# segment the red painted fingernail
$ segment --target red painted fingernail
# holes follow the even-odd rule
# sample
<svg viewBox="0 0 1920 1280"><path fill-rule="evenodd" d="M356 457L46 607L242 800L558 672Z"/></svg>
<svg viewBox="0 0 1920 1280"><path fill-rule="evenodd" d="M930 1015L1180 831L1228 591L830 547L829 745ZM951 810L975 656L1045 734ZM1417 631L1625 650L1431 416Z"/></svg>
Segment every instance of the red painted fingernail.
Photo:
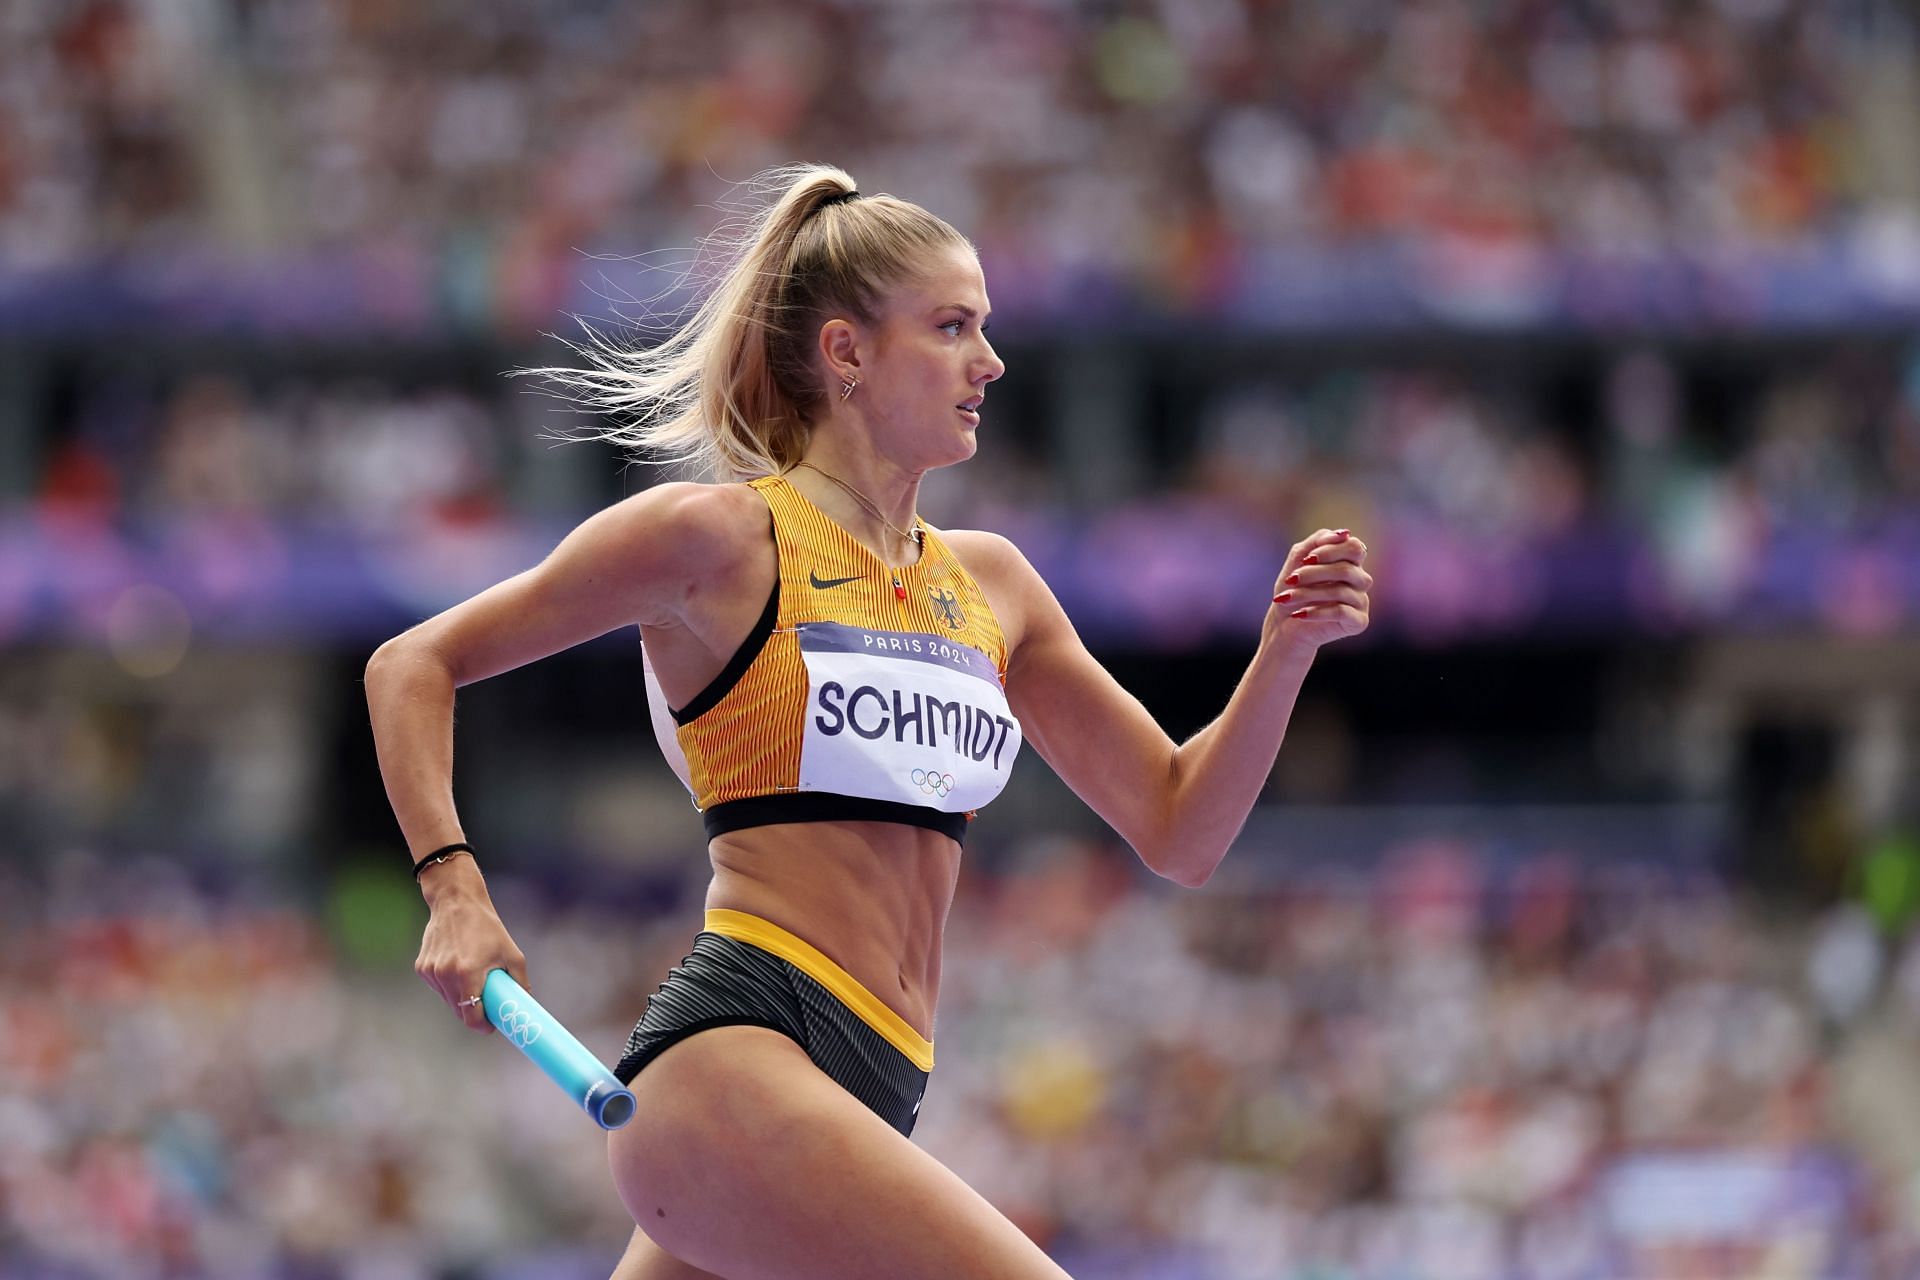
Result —
<svg viewBox="0 0 1920 1280"><path fill-rule="evenodd" d="M1302 562L1304 564L1318 564L1317 553L1312 553L1305 557Z"/></svg>
<svg viewBox="0 0 1920 1280"><path fill-rule="evenodd" d="M1350 530L1346 529L1340 529L1335 531L1337 537L1343 540L1350 536Z"/></svg>
<svg viewBox="0 0 1920 1280"><path fill-rule="evenodd" d="M1273 603L1279 603L1287 601L1292 596L1292 591L1283 592L1273 597Z"/></svg>
<svg viewBox="0 0 1920 1280"><path fill-rule="evenodd" d="M1311 611L1310 607L1298 610L1289 615L1293 618L1301 618L1306 616Z"/></svg>
<svg viewBox="0 0 1920 1280"><path fill-rule="evenodd" d="M1299 585L1299 575L1297 572L1285 579L1285 583L1290 586L1294 586Z"/></svg>

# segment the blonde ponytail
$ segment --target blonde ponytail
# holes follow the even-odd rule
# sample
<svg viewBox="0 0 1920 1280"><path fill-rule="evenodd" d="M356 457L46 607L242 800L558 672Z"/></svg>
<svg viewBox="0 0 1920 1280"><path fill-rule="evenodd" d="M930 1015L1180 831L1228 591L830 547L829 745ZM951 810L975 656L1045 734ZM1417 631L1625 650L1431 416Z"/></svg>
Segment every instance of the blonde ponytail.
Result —
<svg viewBox="0 0 1920 1280"><path fill-rule="evenodd" d="M587 367L516 370L545 379L581 408L611 414L613 426L562 433L567 440L599 439L626 446L641 460L680 465L722 479L738 480L784 471L803 457L812 425L825 405L828 377L815 358L817 333L826 320L840 314L871 325L887 287L912 276L934 249L969 243L948 224L916 205L886 195L860 196L851 176L831 166L795 165L768 170L744 185L754 194L775 193L736 234L722 228L701 243L701 257L718 258L715 283L686 323L650 349L621 346L585 322L586 341L566 344Z"/></svg>

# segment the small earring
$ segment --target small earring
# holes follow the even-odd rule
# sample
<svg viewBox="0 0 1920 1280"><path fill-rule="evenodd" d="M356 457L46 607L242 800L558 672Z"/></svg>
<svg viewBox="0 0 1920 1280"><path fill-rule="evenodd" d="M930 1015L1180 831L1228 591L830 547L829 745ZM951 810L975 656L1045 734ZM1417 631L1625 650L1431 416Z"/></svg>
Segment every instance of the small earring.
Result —
<svg viewBox="0 0 1920 1280"><path fill-rule="evenodd" d="M859 384L859 380L851 375L843 375L844 383L840 398L843 402L847 400Z"/></svg>

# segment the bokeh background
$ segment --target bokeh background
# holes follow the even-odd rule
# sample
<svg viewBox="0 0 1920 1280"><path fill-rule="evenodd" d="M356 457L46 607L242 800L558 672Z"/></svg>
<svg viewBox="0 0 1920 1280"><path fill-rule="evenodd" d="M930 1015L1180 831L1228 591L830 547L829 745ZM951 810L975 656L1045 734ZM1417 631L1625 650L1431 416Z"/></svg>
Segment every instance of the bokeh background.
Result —
<svg viewBox="0 0 1920 1280"><path fill-rule="evenodd" d="M584 515L660 477L557 434L581 423L504 371L561 360L578 315L630 330L684 299L693 252L765 165L819 159L945 215L980 245L1008 374L991 394L977 460L927 487L930 518L1009 533L1047 575L1093 648L1178 736L1215 715L1249 655L1283 548L1322 524L1361 531L1378 581L1372 630L1322 653L1263 801L1223 869L1197 893L1155 879L1032 758L970 836L938 1026L940 1062L916 1137L1088 1280L1533 1280L1920 1275L1920 800L1920 76L1913 14L1896 0L991 0L981 4L564 0L0 0L0 1276L562 1280L605 1275L627 1234L596 1130L503 1043L464 1034L409 969L424 918L376 771L359 677L379 641L537 560ZM695 817L652 743L631 630L461 692L456 796L543 999L607 1057L696 929L707 870Z"/></svg>

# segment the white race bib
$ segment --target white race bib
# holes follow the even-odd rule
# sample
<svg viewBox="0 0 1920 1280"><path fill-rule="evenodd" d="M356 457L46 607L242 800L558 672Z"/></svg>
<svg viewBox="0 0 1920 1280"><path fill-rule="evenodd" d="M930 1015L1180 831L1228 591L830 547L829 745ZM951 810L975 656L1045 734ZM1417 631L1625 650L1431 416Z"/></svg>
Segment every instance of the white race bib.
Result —
<svg viewBox="0 0 1920 1280"><path fill-rule="evenodd" d="M995 666L986 653L933 634L877 630L837 623L816 622L798 625L799 646L809 679L799 775L799 790L827 792L964 812L983 806L1001 792L1021 743L1020 729L1009 708Z"/></svg>

